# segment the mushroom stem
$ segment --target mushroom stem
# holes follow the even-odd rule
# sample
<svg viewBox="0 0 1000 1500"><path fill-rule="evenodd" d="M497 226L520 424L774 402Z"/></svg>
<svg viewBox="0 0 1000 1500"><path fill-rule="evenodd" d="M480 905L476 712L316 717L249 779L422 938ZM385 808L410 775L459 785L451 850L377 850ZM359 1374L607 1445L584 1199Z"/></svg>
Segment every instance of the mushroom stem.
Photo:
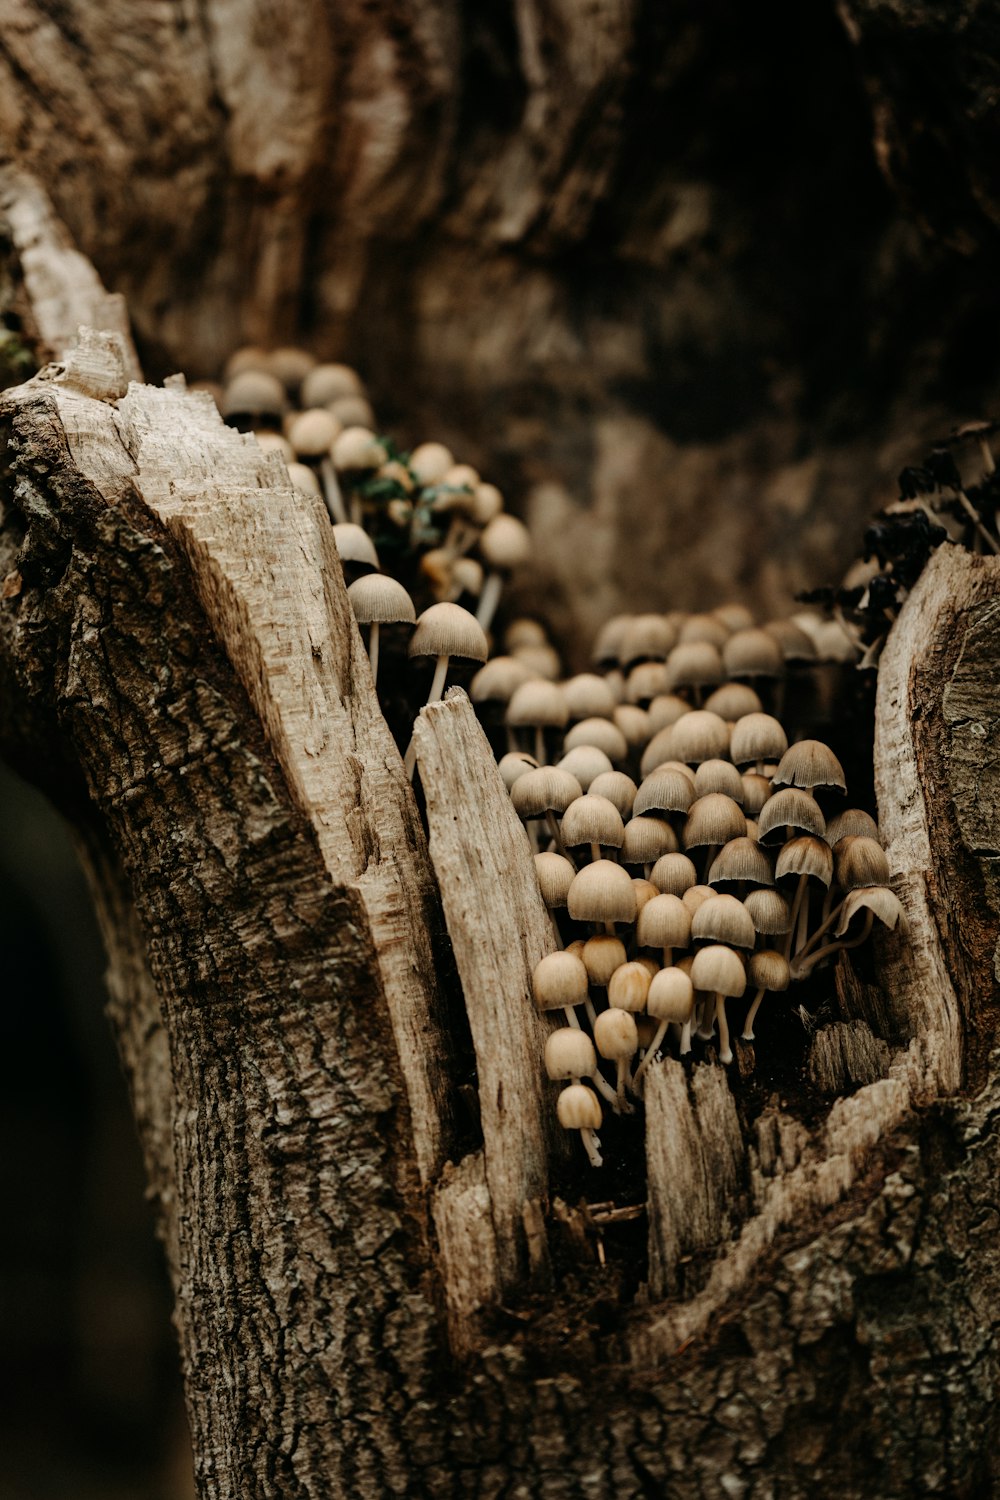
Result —
<svg viewBox="0 0 1000 1500"><path fill-rule="evenodd" d="M370 630L368 652L371 666L373 685L377 683L377 678L379 661L380 625L378 621L373 621L370 626Z"/></svg>
<svg viewBox="0 0 1000 1500"><path fill-rule="evenodd" d="M843 899L826 915L821 923L810 937L805 945L796 955L797 961L801 962L815 946L819 939L823 934L839 916L844 904Z"/></svg>
<svg viewBox="0 0 1000 1500"><path fill-rule="evenodd" d="M662 1020L649 1046L646 1051L645 1056L632 1077L632 1091L641 1098L642 1089L640 1085L642 1076L654 1058L665 1036L670 1023L668 1020Z"/></svg>
<svg viewBox="0 0 1000 1500"><path fill-rule="evenodd" d="M698 1005L698 1024L696 1034L701 1040L708 1041L714 1037L714 994L704 992Z"/></svg>
<svg viewBox="0 0 1000 1500"><path fill-rule="evenodd" d="M502 579L500 573L492 570L488 575L480 597L476 615L476 619L484 631L488 631L500 600L502 588Z"/></svg>
<svg viewBox="0 0 1000 1500"><path fill-rule="evenodd" d="M578 1030L582 1029L575 1012L575 1008L570 1005L566 1005L564 1011L568 1026Z"/></svg>
<svg viewBox="0 0 1000 1500"><path fill-rule="evenodd" d="M321 461L320 469L324 499L330 517L336 523L346 523L348 518L333 462L328 456Z"/></svg>
<svg viewBox="0 0 1000 1500"><path fill-rule="evenodd" d="M603 1166L599 1140L595 1132L587 1128L582 1128L580 1132L581 1140L591 1165L596 1168Z"/></svg>
<svg viewBox="0 0 1000 1500"><path fill-rule="evenodd" d="M350 518L352 523L358 525L363 525L363 513L360 498L356 491L352 491L350 497Z"/></svg>
<svg viewBox="0 0 1000 1500"><path fill-rule="evenodd" d="M795 943L795 953L800 952L808 939L809 893L807 884L804 892L798 916L797 929Z"/></svg>
<svg viewBox="0 0 1000 1500"><path fill-rule="evenodd" d="M759 989L751 1006L748 1011L742 1033L742 1039L748 1041L754 1041L753 1022L764 997L767 992L765 988Z"/></svg>
<svg viewBox="0 0 1000 1500"><path fill-rule="evenodd" d="M534 754L539 766L543 766L547 764L547 755L545 741L544 730L542 726L536 724L534 734Z"/></svg>
<svg viewBox="0 0 1000 1500"><path fill-rule="evenodd" d="M591 857L592 861L596 862L600 861L602 857L601 852L601 848L599 844L591 841L590 845Z"/></svg>
<svg viewBox="0 0 1000 1500"><path fill-rule="evenodd" d="M691 1035L692 1020L690 1016L682 1025L679 1049L680 1056L688 1055L692 1051Z"/></svg>
<svg viewBox="0 0 1000 1500"><path fill-rule="evenodd" d="M733 1055L730 1044L730 1036L725 1007L725 996L721 993L717 993L715 997L715 1014L719 1029L720 1045L720 1060L724 1065L733 1062Z"/></svg>
<svg viewBox="0 0 1000 1500"><path fill-rule="evenodd" d="M559 823L552 808L546 810L545 816L547 825L559 852L576 868L576 862L572 857L564 843Z"/></svg>
<svg viewBox="0 0 1000 1500"><path fill-rule="evenodd" d="M588 993L584 1003L588 1021L592 1030L596 1022L597 1014L592 999Z"/></svg>
<svg viewBox="0 0 1000 1500"><path fill-rule="evenodd" d="M967 514L976 532L994 554L1000 553L1000 547L984 525L975 509L962 490L958 490L957 495L960 503Z"/></svg>
<svg viewBox="0 0 1000 1500"><path fill-rule="evenodd" d="M626 1087L631 1085L628 1067L628 1060L624 1057L618 1057L617 1062L617 1075L616 1106L619 1112L629 1114L634 1112L633 1107L627 1100L625 1096Z"/></svg>
<svg viewBox="0 0 1000 1500"><path fill-rule="evenodd" d="M796 933L797 922L808 877L806 873L800 876L791 910L789 925L785 941L784 957L791 958L792 947Z"/></svg>
<svg viewBox="0 0 1000 1500"><path fill-rule="evenodd" d="M834 953L859 946L867 939L870 934L873 922L873 912L867 911L861 932L855 939L838 941L825 945L803 961L797 958L791 968L791 977L796 980L804 978L822 960Z"/></svg>
<svg viewBox="0 0 1000 1500"><path fill-rule="evenodd" d="M617 1095L600 1072L598 1067L594 1071L589 1077L603 1098L617 1108Z"/></svg>

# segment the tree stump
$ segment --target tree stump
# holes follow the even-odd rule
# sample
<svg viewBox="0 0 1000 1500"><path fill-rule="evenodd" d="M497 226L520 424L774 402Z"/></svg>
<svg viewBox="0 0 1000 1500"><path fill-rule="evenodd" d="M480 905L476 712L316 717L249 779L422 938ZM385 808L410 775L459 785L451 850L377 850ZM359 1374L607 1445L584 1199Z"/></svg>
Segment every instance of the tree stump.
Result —
<svg viewBox="0 0 1000 1500"><path fill-rule="evenodd" d="M112 1019L128 1073L170 1269L201 1497L546 1496L979 1496L994 1488L1000 1270L994 1239L1000 1081L996 1051L1000 565L945 546L924 571L887 643L880 672L875 753L880 818L910 934L881 944L877 989L841 974L839 1023L815 1038L811 1074L830 1094L818 1115L778 1099L744 1133L722 1068L656 1065L647 1086L649 1276L637 1292L589 1254L595 1219L558 1198L559 1146L546 1131L527 976L545 941L545 916L485 742L460 694L425 711L417 730L429 839L380 713L324 515L180 381L160 390L129 382L131 354L118 332L82 331L77 347L1 399L0 736L5 754L50 793L79 834L109 948ZM479 1124L459 1123L454 1068L469 1031L478 1066ZM446 927L465 1001L459 1005L443 942ZM490 863L508 872L501 890L487 884Z"/></svg>

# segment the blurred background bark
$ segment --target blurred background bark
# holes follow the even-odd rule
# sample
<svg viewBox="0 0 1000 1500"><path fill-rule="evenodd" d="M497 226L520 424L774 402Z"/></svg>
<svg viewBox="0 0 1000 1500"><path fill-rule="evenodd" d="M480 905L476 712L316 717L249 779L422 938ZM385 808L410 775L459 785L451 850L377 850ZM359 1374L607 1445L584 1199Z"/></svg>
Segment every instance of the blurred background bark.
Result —
<svg viewBox="0 0 1000 1500"><path fill-rule="evenodd" d="M994 412L1000 394L997 139L1000 3L868 0L747 6L732 0L486 0L482 2L194 0L157 8L126 0L0 0L0 156L34 172L108 287L126 294L147 376L211 376L238 342L297 342L360 367L386 426L405 441L440 436L497 482L537 532L538 559L520 602L544 593L546 614L578 653L601 617L619 607L689 607L734 594L771 616L800 588L832 580L855 553L865 516L894 492L894 474L955 422ZM89 1434L29 1478L2 1477L0 1497L76 1494L146 1494L141 1468L162 1463L151 1425L171 1404L168 1332L125 1103L94 1009L100 962L53 822L23 824L20 794L2 783L8 1070L5 1109L21 1101L2 1184L20 1225L0 1250L6 1385L19 1388L10 1431L55 1390L63 1406L42 1425ZM62 1060L47 1095L32 1087L31 1059L42 1051ZM99 1429L114 1465L86 1457ZM155 1492L176 1500L183 1482L169 1478Z"/></svg>

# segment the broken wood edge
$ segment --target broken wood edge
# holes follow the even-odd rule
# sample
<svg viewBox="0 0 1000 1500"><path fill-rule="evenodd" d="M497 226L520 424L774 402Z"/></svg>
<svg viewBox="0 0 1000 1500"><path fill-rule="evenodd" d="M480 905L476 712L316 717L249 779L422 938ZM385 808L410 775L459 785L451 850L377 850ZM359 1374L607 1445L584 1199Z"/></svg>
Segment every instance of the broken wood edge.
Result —
<svg viewBox="0 0 1000 1500"><path fill-rule="evenodd" d="M21 267L26 293L30 304L42 360L62 361L78 343L81 326L115 334L120 339L128 380L142 380L141 368L132 338L124 296L106 291L91 262L77 249L69 232L57 215L47 194L36 179L21 169L8 164L0 166L0 218L8 224Z"/></svg>
<svg viewBox="0 0 1000 1500"><path fill-rule="evenodd" d="M553 947L552 927L539 890L529 843L501 778L491 749L466 693L452 688L443 700L422 708L414 728L417 763L425 799L429 849L465 1000L476 1058L485 1175L495 1236L500 1289L522 1287L530 1275L532 1258L523 1216L525 1203L548 1198L548 1153L559 1149L561 1138L544 1082L543 1052L549 1028L534 1006L531 985L532 969Z"/></svg>
<svg viewBox="0 0 1000 1500"><path fill-rule="evenodd" d="M810 1131L782 1111L766 1111L756 1125L757 1140L773 1129L797 1142L791 1167L782 1160L775 1175L762 1171L760 1151L748 1150L751 1212L729 1245L719 1247L704 1289L689 1301L666 1307L632 1334L632 1357L639 1365L663 1360L686 1339L700 1336L735 1296L748 1287L759 1262L779 1233L817 1218L846 1199L870 1164L871 1152L900 1127L914 1108L957 1092L962 1078L962 1014L942 945L937 904L945 898L945 884L935 870L945 851L932 835L915 726L934 718L938 734L943 728L941 694L928 702L920 665L925 657L943 652L951 663L961 656L965 613L983 588L1000 592L1000 568L949 546L934 555L902 609L886 644L879 670L874 752L880 828L909 929L903 942L889 936L878 943L880 984L889 994L902 1043L885 1038L889 1059L879 1058L884 1076L835 1101L820 1128ZM688 1137L702 1164L721 1148L703 1139L690 1085L682 1089L675 1077L658 1078L663 1063L651 1069L647 1082L647 1161L649 1170L651 1295L656 1298L676 1288L678 1260L691 1250L708 1250L706 1224L713 1222L707 1179L697 1179L689 1205L678 1199L667 1168L670 1150L657 1144L653 1132ZM674 1218L667 1230L652 1202L655 1196L674 1206Z"/></svg>

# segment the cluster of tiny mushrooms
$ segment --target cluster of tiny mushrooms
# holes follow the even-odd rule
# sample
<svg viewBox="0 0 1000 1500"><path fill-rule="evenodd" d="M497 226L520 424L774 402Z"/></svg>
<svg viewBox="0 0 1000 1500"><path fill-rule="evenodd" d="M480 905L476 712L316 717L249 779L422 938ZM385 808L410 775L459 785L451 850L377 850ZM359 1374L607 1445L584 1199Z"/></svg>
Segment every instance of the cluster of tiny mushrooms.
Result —
<svg viewBox="0 0 1000 1500"><path fill-rule="evenodd" d="M617 1114L633 1113L651 1065L668 1051L684 1057L697 1045L724 1064L733 1062L728 1006L743 1001L742 1038L751 1042L762 1002L868 937L876 921L892 930L904 920L874 819L862 809L845 807L845 774L832 750L815 738L790 743L781 720L786 684L813 667L856 662L858 650L841 623L813 609L760 626L739 603L701 613L671 612L616 616L601 630L593 648L594 670L563 679L560 658L538 620L514 619L504 634L504 654L489 658L488 637L504 577L528 559L527 529L505 511L500 491L436 441L404 453L379 434L360 377L344 364L322 364L300 349L241 349L229 360L223 385L212 388L223 415L283 455L293 485L327 503L357 622L365 630L376 684L381 627L410 629L409 656L436 659L428 703L442 697L451 658L481 663L468 691L483 720L507 736L499 770L531 843L540 890L551 921L552 950L535 968L532 984L536 1007L556 1023L545 1044L544 1071L562 1085L555 1103L560 1124L578 1133L591 1164L601 1166L602 1102ZM373 538L388 527L403 537L432 603L418 617L410 593L381 567ZM415 758L412 741L404 759L412 779ZM476 613L456 601L468 595Z"/></svg>

